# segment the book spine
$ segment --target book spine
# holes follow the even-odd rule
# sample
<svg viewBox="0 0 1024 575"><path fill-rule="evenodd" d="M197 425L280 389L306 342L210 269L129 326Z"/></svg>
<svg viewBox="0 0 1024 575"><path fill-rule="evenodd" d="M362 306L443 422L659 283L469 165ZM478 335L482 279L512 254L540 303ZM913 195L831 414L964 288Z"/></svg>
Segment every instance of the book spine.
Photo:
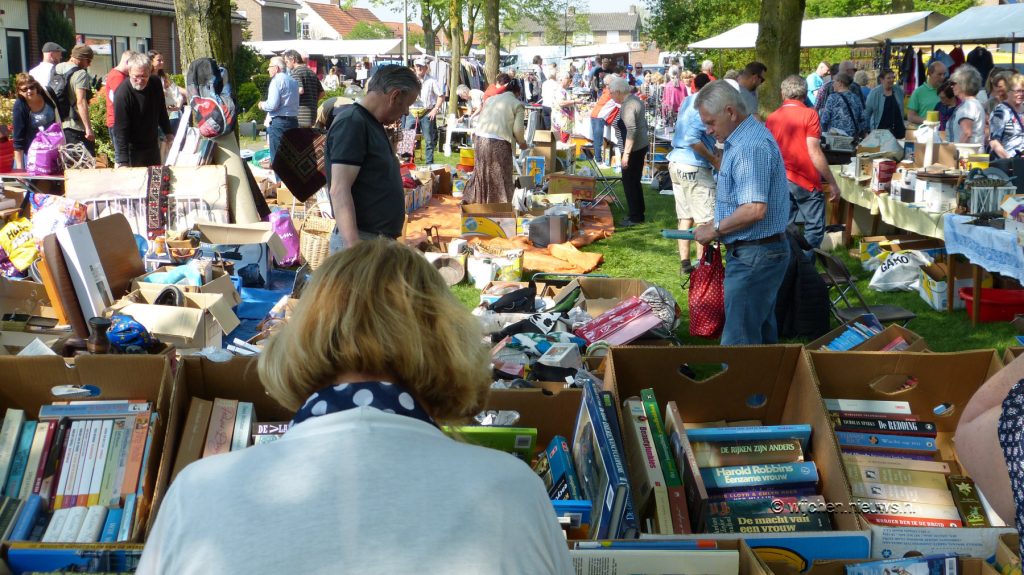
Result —
<svg viewBox="0 0 1024 575"><path fill-rule="evenodd" d="M13 409L7 409L5 413L2 425L0 428L0 479L5 485L18 444L19 435L21 431L25 418L23 410Z"/></svg>
<svg viewBox="0 0 1024 575"><path fill-rule="evenodd" d="M85 454L78 475L75 487L74 496L74 505L86 506L88 499L90 486L96 461L103 424L103 420L90 420L90 423L84 452Z"/></svg>
<svg viewBox="0 0 1024 575"><path fill-rule="evenodd" d="M733 442L767 440L788 439L796 439L800 441L801 448L805 449L811 433L811 426L806 424L797 424L793 425L701 428L686 431L691 443L700 442Z"/></svg>
<svg viewBox="0 0 1024 575"><path fill-rule="evenodd" d="M655 451L649 427L650 419L646 416L644 404L641 400L633 398L624 402L623 416L625 420L623 424L625 440L632 444L632 449L628 450L627 464L633 476L633 491L636 507L643 516L654 516L654 532L658 534L672 534L671 513L668 504L668 496L663 473Z"/></svg>
<svg viewBox="0 0 1024 575"><path fill-rule="evenodd" d="M638 523L625 466L625 455L622 450L623 442L615 407L615 400L612 392L600 391L597 397L599 404L598 409L602 426L606 428L609 440L607 446L611 456L612 465L610 469L614 471L615 484L621 486L623 505L622 517L615 538L633 539L639 535Z"/></svg>
<svg viewBox="0 0 1024 575"><path fill-rule="evenodd" d="M947 463L936 461L911 459L894 454L875 454L871 455L852 453L845 451L841 454L845 464L851 464L870 467L896 467L910 471L937 473L948 475L952 472Z"/></svg>
<svg viewBox="0 0 1024 575"><path fill-rule="evenodd" d="M68 484L71 480L72 472L72 468L77 465L78 457L80 453L81 444L80 440L83 432L83 428L87 422L80 420L72 422L67 435L67 443L64 455L60 460L58 474L59 478L54 495L53 508L60 509L71 506L64 506L65 493Z"/></svg>
<svg viewBox="0 0 1024 575"><path fill-rule="evenodd" d="M69 431L71 423L69 419L58 420L50 445L44 458L46 463L42 463L42 472L38 474L38 488L34 485L34 490L40 494L48 503L51 509L54 509L55 490L58 484L61 464L67 448Z"/></svg>
<svg viewBox="0 0 1024 575"><path fill-rule="evenodd" d="M15 525L16 519L20 513L24 505L24 501L9 497L4 496L5 503L0 513L0 541L9 541L10 537Z"/></svg>
<svg viewBox="0 0 1024 575"><path fill-rule="evenodd" d="M681 475L666 433L666 425L653 389L646 389L641 391L641 395L645 412L648 418L650 432L652 436L667 489L669 512L672 525L671 532L677 534L688 533L690 520Z"/></svg>
<svg viewBox="0 0 1024 575"><path fill-rule="evenodd" d="M753 465L729 467L707 468L699 470L703 480L708 489L721 490L736 488L745 488L781 485L815 485L818 480L817 468L813 462L800 462L798 463Z"/></svg>
<svg viewBox="0 0 1024 575"><path fill-rule="evenodd" d="M149 461L152 445L153 433L149 433L146 439L136 493L136 501L145 501L144 494L149 486L148 473ZM155 430L158 416L157 412L153 412L150 417L150 430ZM130 539L135 538L136 532L139 526L137 521L132 527L130 533Z"/></svg>
<svg viewBox="0 0 1024 575"><path fill-rule="evenodd" d="M101 480L98 503L110 506L119 506L119 500L113 500L112 495L121 453L125 446L127 423L124 417L112 421L112 427Z"/></svg>
<svg viewBox="0 0 1024 575"><path fill-rule="evenodd" d="M107 513L107 507L100 505L94 505L87 508L86 516L74 542L79 543L95 543L99 541L106 517Z"/></svg>
<svg viewBox="0 0 1024 575"><path fill-rule="evenodd" d="M31 451L32 444L35 438L35 430L38 422L33 421L25 421L22 427L14 457L12 461L9 474L4 491L4 494L11 497L18 498L20 494L22 485L25 475Z"/></svg>
<svg viewBox="0 0 1024 575"><path fill-rule="evenodd" d="M53 512L48 525L41 540L44 543L51 543L59 541L60 534L67 519L70 509L58 509Z"/></svg>
<svg viewBox="0 0 1024 575"><path fill-rule="evenodd" d="M963 527L963 522L959 519L949 519L921 517L910 515L863 514L863 517L868 521L875 524L899 527L949 528L956 528Z"/></svg>
<svg viewBox="0 0 1024 575"><path fill-rule="evenodd" d="M580 500L584 499L577 475L574 468L567 440L561 436L555 436L551 441L545 453L548 460L551 474L554 479L562 478L564 487L558 496L551 494L551 499Z"/></svg>
<svg viewBox="0 0 1024 575"><path fill-rule="evenodd" d="M700 473L684 424L675 402L671 401L666 404L666 432L683 481L690 524L690 533L699 533L703 532L708 500L708 494Z"/></svg>
<svg viewBox="0 0 1024 575"><path fill-rule="evenodd" d="M138 486L138 481L148 433L149 431L150 413L136 415L132 433L131 444L127 459L121 491L123 495L133 494Z"/></svg>
<svg viewBox="0 0 1024 575"><path fill-rule="evenodd" d="M251 429L254 407L252 403L246 402L239 402L236 413L235 420L230 449L232 451L243 449L249 446L250 436L249 430Z"/></svg>
<svg viewBox="0 0 1024 575"><path fill-rule="evenodd" d="M60 542L74 542L78 535L85 520L88 510L85 506L81 506L70 507L67 517L57 541Z"/></svg>
<svg viewBox="0 0 1024 575"><path fill-rule="evenodd" d="M39 419L58 419L63 417L96 419L96 418L119 417L130 416L149 411L151 406L148 402L140 403L130 403L100 404L88 404L44 405L40 407Z"/></svg>
<svg viewBox="0 0 1024 575"><path fill-rule="evenodd" d="M841 411L836 411L830 410L829 414L833 416L856 419L859 418L883 418L891 420L910 421L920 421L919 417L913 414L883 414L867 412Z"/></svg>
<svg viewBox="0 0 1024 575"><path fill-rule="evenodd" d="M907 486L944 490L948 489L946 476L942 473L911 470L902 468L899 463L893 462L886 466L861 465L848 460L845 464L846 473L851 482L879 483L888 485Z"/></svg>
<svg viewBox="0 0 1024 575"><path fill-rule="evenodd" d="M885 451L919 453L933 453L937 451L936 443L934 439L926 437L900 436L896 435L874 434L843 432L835 432L840 447L849 447L871 451Z"/></svg>
<svg viewBox="0 0 1024 575"><path fill-rule="evenodd" d="M113 427L114 420L107 419L102 422L92 475L89 484L86 504L91 507L99 504L100 498L100 493L103 477L106 470L107 459Z"/></svg>
<svg viewBox="0 0 1024 575"><path fill-rule="evenodd" d="M873 499L854 496L850 507L866 516L870 515L893 516L916 518L925 518L933 520L960 521L960 515L955 505L939 505L889 500Z"/></svg>
<svg viewBox="0 0 1024 575"><path fill-rule="evenodd" d="M899 485L892 485L851 480L851 491L854 496L868 498L931 504L932 505L954 505L953 496L948 489L933 489Z"/></svg>
<svg viewBox="0 0 1024 575"><path fill-rule="evenodd" d="M826 509L826 502L823 496L816 495L805 497L789 497L739 500L731 501L721 500L710 503L708 512L712 516L725 516L734 515L743 517L762 516L774 516L785 514L823 513Z"/></svg>
<svg viewBox="0 0 1024 575"><path fill-rule="evenodd" d="M808 514L779 514L771 516L764 516L744 517L735 515L709 516L707 520L707 533L716 534L729 534L736 533L749 534L794 533L813 531L830 531L832 527L826 513L812 513Z"/></svg>
<svg viewBox="0 0 1024 575"><path fill-rule="evenodd" d="M912 413L910 403L903 401L875 400L839 399L832 399L826 398L824 401L828 411L860 412L865 413L885 414L904 415Z"/></svg>
<svg viewBox="0 0 1024 575"><path fill-rule="evenodd" d="M934 454L924 453L914 453L902 451L895 451L875 450L847 447L841 447L841 455L864 455L876 457L888 458L891 460L899 461L910 460L922 462L935 462Z"/></svg>
<svg viewBox="0 0 1024 575"><path fill-rule="evenodd" d="M935 438L937 434L934 422L910 421L896 418L892 419L884 418L844 417L833 413L832 418L833 427L835 431L902 435L928 437Z"/></svg>
<svg viewBox="0 0 1024 575"><path fill-rule="evenodd" d="M846 566L846 574L851 575L880 575L892 573L917 573L923 575L957 575L959 560L957 556L951 553L944 553L931 555L857 563L852 563Z"/></svg>
<svg viewBox="0 0 1024 575"><path fill-rule="evenodd" d="M253 439L253 445L261 445L271 443L278 440L282 436L274 434L268 435L254 435L252 439Z"/></svg>
<svg viewBox="0 0 1024 575"><path fill-rule="evenodd" d="M253 424L253 435L282 435L287 432L291 422L258 422Z"/></svg>
<svg viewBox="0 0 1024 575"><path fill-rule="evenodd" d="M27 540L36 521L41 512L44 503L41 497L37 495L30 495L23 506L15 522L15 526L11 533L10 540L15 541L22 541Z"/></svg>
<svg viewBox="0 0 1024 575"><path fill-rule="evenodd" d="M26 464L26 472L18 494L18 498L27 500L29 495L39 492L35 487L44 462L43 457L48 450L47 446L57 422L50 422L37 422L36 428L30 449L29 457Z"/></svg>
<svg viewBox="0 0 1024 575"><path fill-rule="evenodd" d="M203 453L203 457L229 452L230 448L237 406L237 401L215 398Z"/></svg>
<svg viewBox="0 0 1024 575"><path fill-rule="evenodd" d="M699 442L692 443L699 467L716 467L735 466L753 464L786 463L802 462L804 459L802 446L797 439L781 439L779 440L723 443Z"/></svg>
<svg viewBox="0 0 1024 575"><path fill-rule="evenodd" d="M121 521L118 532L117 539L118 542L128 542L130 534L136 507L136 497L135 493L128 493L125 498L125 503L123 509Z"/></svg>
<svg viewBox="0 0 1024 575"><path fill-rule="evenodd" d="M117 466L111 486L110 499L110 505L117 506L121 506L123 493L122 489L127 468L129 455L131 451L131 446L134 436L136 422L134 417L125 419L125 427L117 456Z"/></svg>
<svg viewBox="0 0 1024 575"><path fill-rule="evenodd" d="M949 476L948 482L955 505L962 519L964 525L968 527L989 527L990 523L987 518L975 482L970 478L963 476Z"/></svg>
<svg viewBox="0 0 1024 575"><path fill-rule="evenodd" d="M123 511L120 507L113 507L108 510L107 515L100 538L100 543L112 543L116 542L119 528Z"/></svg>
<svg viewBox="0 0 1024 575"><path fill-rule="evenodd" d="M607 448L601 445L601 440L606 428L602 423L602 410L599 403L597 387L585 379L583 386L583 396L575 428L574 461L578 464L581 477L585 479L592 476L599 480L587 483L586 495L591 500L594 507L590 532L591 538L599 539L615 538L615 532L610 530L615 502L616 487L611 482L610 456ZM605 480L598 479L598 474L602 474Z"/></svg>
<svg viewBox="0 0 1024 575"><path fill-rule="evenodd" d="M805 487L803 488L774 488L739 490L730 490L721 492L710 498L710 502L729 501L734 501L750 499L796 498L808 498L816 495L816 490L812 487Z"/></svg>

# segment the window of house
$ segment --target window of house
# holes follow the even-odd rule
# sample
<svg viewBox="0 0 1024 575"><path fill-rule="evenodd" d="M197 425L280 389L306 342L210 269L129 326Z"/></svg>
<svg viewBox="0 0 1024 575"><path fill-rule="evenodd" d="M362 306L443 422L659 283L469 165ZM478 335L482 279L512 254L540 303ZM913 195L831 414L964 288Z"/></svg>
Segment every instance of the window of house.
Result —
<svg viewBox="0 0 1024 575"><path fill-rule="evenodd" d="M287 33L290 32L291 25L290 24L290 14L286 12L283 15L283 32Z"/></svg>
<svg viewBox="0 0 1024 575"><path fill-rule="evenodd" d="M310 27L307 21L300 22L301 39L310 39Z"/></svg>
<svg viewBox="0 0 1024 575"><path fill-rule="evenodd" d="M585 33L576 33L573 37L573 45L592 45L594 42L594 38L593 34Z"/></svg>
<svg viewBox="0 0 1024 575"><path fill-rule="evenodd" d="M527 45L527 36L524 32L519 35L519 45Z"/></svg>
<svg viewBox="0 0 1024 575"><path fill-rule="evenodd" d="M617 43L620 41L619 36L619 31L607 31L606 42L609 43Z"/></svg>

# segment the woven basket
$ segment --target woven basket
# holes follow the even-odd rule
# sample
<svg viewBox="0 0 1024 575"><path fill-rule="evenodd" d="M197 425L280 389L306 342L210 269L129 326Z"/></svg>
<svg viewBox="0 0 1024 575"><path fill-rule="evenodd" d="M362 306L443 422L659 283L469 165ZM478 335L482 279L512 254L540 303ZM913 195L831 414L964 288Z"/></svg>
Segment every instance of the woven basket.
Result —
<svg viewBox="0 0 1024 575"><path fill-rule="evenodd" d="M300 254L311 270L318 268L329 255L330 236L335 226L335 220L318 213L307 212L300 231Z"/></svg>

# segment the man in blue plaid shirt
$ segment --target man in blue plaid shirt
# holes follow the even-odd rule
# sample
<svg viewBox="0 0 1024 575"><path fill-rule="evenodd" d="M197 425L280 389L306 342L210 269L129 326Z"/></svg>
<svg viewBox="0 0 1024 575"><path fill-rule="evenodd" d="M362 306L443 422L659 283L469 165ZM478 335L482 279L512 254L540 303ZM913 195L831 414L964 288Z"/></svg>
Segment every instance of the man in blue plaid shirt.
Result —
<svg viewBox="0 0 1024 575"><path fill-rule="evenodd" d="M714 81L699 91L695 104L709 134L725 147L717 179L717 192L714 221L695 228L695 239L706 245L718 240L726 246L725 301L725 325L721 340L721 345L769 344L778 342L774 303L791 258L785 236L790 202L785 167L779 148L770 131L746 110L740 93L726 81Z"/></svg>

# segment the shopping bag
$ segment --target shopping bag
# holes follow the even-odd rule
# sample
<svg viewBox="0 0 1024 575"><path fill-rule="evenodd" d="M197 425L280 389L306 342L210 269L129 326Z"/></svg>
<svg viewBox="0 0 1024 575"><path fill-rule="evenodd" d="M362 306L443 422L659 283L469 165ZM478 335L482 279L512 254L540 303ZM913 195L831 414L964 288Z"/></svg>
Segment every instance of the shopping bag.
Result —
<svg viewBox="0 0 1024 575"><path fill-rule="evenodd" d="M932 264L932 259L922 251L914 250L905 250L889 254L875 271L869 283L869 288L880 292L895 291L915 291L921 267Z"/></svg>
<svg viewBox="0 0 1024 575"><path fill-rule="evenodd" d="M289 210L285 209L281 209L270 213L270 221L274 232L281 238L286 250L286 255L282 260L277 262L280 266L287 267L298 265L300 262L300 244L299 233L295 228Z"/></svg>
<svg viewBox="0 0 1024 575"><path fill-rule="evenodd" d="M712 339L719 338L723 330L725 321L724 286L725 272L718 243L706 247L703 256L691 274L688 298L690 317L690 336Z"/></svg>
<svg viewBox="0 0 1024 575"><path fill-rule="evenodd" d="M326 135L310 128L293 128L284 133L277 151L272 167L293 196L300 201L305 201L326 185L325 149Z"/></svg>
<svg viewBox="0 0 1024 575"><path fill-rule="evenodd" d="M36 133L30 145L26 156L26 171L33 175L50 175L62 173L60 157L60 148L64 141L63 131L58 123L54 123Z"/></svg>

